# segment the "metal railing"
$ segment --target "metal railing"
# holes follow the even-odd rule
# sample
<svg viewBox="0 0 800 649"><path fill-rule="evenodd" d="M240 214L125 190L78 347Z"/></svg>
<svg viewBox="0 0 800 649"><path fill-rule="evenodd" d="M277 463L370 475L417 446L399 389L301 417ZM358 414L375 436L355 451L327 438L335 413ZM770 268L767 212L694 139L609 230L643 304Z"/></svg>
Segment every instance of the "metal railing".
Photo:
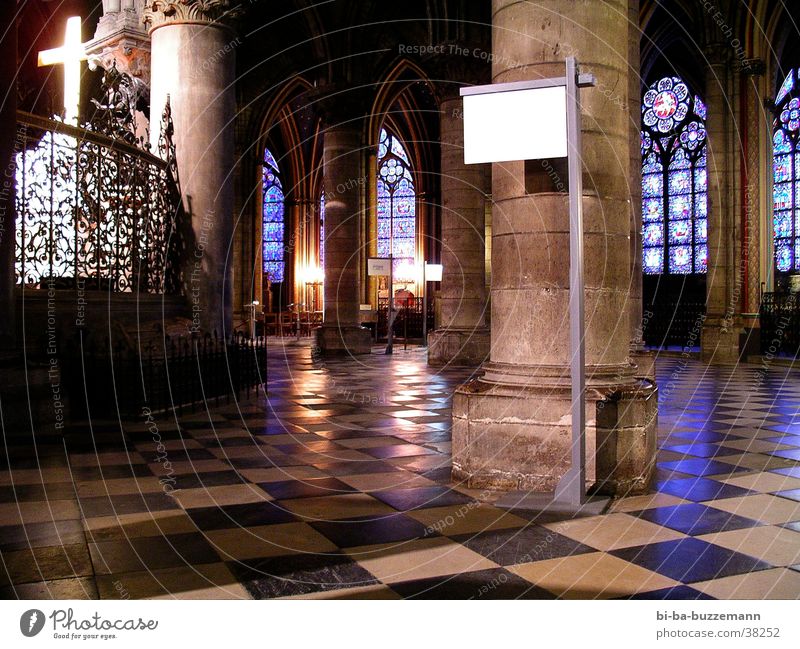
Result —
<svg viewBox="0 0 800 649"><path fill-rule="evenodd" d="M107 340L99 345L81 339L69 347L68 358L64 365L67 376L66 383L73 419L140 415L144 408L155 415L167 416L215 406L239 397L249 398L266 380L266 342L264 337L250 338L243 334L236 334L227 340L207 335L196 335L151 341L137 349L123 342L109 345Z"/></svg>
<svg viewBox="0 0 800 649"><path fill-rule="evenodd" d="M792 293L778 293L766 292L761 294L760 314L760 330L761 350L762 354L769 354L773 356L785 356L796 357L800 348L800 294Z"/></svg>
<svg viewBox="0 0 800 649"><path fill-rule="evenodd" d="M175 293L180 292L176 263L179 241L176 225L181 203L173 164L121 139L115 139L94 131L19 111L17 118L16 165L17 200L16 253L16 283L31 288L69 288L78 287L116 292Z"/></svg>

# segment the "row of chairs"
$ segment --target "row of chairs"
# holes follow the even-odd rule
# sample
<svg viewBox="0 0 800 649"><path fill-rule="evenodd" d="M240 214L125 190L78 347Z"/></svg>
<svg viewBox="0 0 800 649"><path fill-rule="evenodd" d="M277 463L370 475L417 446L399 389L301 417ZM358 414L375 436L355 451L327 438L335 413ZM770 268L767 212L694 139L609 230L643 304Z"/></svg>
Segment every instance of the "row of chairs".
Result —
<svg viewBox="0 0 800 649"><path fill-rule="evenodd" d="M313 329L322 325L323 317L323 311L300 311L298 320L298 312L286 311L279 313L263 313L263 320L264 330L266 335L288 336L297 336L299 326L300 336L311 336Z"/></svg>

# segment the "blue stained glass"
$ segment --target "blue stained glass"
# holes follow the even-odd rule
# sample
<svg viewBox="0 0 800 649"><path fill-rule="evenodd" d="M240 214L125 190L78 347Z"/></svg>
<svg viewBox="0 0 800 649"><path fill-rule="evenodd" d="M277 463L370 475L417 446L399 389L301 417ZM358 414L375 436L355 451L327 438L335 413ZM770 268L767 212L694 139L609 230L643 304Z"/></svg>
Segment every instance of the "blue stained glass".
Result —
<svg viewBox="0 0 800 649"><path fill-rule="evenodd" d="M791 270L793 265L793 258L791 240L777 240L775 246L775 252L776 266L778 271L785 272Z"/></svg>
<svg viewBox="0 0 800 649"><path fill-rule="evenodd" d="M669 221L669 244L682 244L689 243L691 239L692 228L691 221L687 219L688 220L674 221Z"/></svg>
<svg viewBox="0 0 800 649"><path fill-rule="evenodd" d="M691 246L685 245L669 247L669 272L676 274L689 274L693 271L692 264L692 250Z"/></svg>
<svg viewBox="0 0 800 649"><path fill-rule="evenodd" d="M413 196L394 196L394 202L395 218L413 216L415 212L415 200Z"/></svg>
<svg viewBox="0 0 800 649"><path fill-rule="evenodd" d="M691 167L691 162L685 153L684 149L681 148L676 150L669 165L669 170L688 169Z"/></svg>
<svg viewBox="0 0 800 649"><path fill-rule="evenodd" d="M643 195L646 197L655 197L662 196L663 192L663 176L660 174L651 174L643 177Z"/></svg>
<svg viewBox="0 0 800 649"><path fill-rule="evenodd" d="M413 238L415 230L415 222L413 218L396 218L394 221L394 227L393 231L395 237L406 237Z"/></svg>
<svg viewBox="0 0 800 649"><path fill-rule="evenodd" d="M277 162L272 154L269 149L265 149L264 156L264 162L275 171L277 172L279 168Z"/></svg>
<svg viewBox="0 0 800 649"><path fill-rule="evenodd" d="M707 272L705 258L695 258L700 254L705 255L707 207L706 137L705 122L707 111L701 97L691 94L686 83L678 77L664 77L649 87L643 98L642 107L642 151L643 155L642 176L643 264L645 273L656 274L665 272L683 274ZM665 166L667 170L666 180L663 173Z"/></svg>
<svg viewBox="0 0 800 649"><path fill-rule="evenodd" d="M694 99L695 105L695 114L704 120L706 119L707 111L706 106L699 96L696 95Z"/></svg>
<svg viewBox="0 0 800 649"><path fill-rule="evenodd" d="M415 255L415 240L405 238L394 241L394 256L400 257L413 258Z"/></svg>
<svg viewBox="0 0 800 649"><path fill-rule="evenodd" d="M643 166L642 173L646 174L649 173L660 173L663 171L663 167L655 153L650 153L647 157Z"/></svg>
<svg viewBox="0 0 800 649"><path fill-rule="evenodd" d="M265 261L263 266L264 272L268 274L271 282L277 283L282 282L284 278L283 274L284 266L283 262L277 262Z"/></svg>
<svg viewBox="0 0 800 649"><path fill-rule="evenodd" d="M268 202L264 204L263 214L265 223L283 223L284 207L283 202Z"/></svg>
<svg viewBox="0 0 800 649"><path fill-rule="evenodd" d="M269 150L265 149L264 155L265 169L263 181L262 232L263 247L262 245L263 271L269 273L271 281L276 283L283 281L284 277L284 196L278 175L279 171L274 158Z"/></svg>
<svg viewBox="0 0 800 649"><path fill-rule="evenodd" d="M787 183L783 183L774 186L773 190L774 206L774 210L783 210L792 208L792 199L791 184Z"/></svg>
<svg viewBox="0 0 800 649"><path fill-rule="evenodd" d="M800 179L800 155L795 155L793 156L792 156L794 160L794 169L795 179Z"/></svg>
<svg viewBox="0 0 800 649"><path fill-rule="evenodd" d="M800 239L795 238L794 259L794 263L793 270L798 270L798 266L800 266Z"/></svg>
<svg viewBox="0 0 800 649"><path fill-rule="evenodd" d="M694 222L694 243L703 243L707 242L707 219L696 219Z"/></svg>
<svg viewBox="0 0 800 649"><path fill-rule="evenodd" d="M787 211L776 212L773 221L774 231L775 237L782 238L791 237L792 233L792 221L791 212Z"/></svg>
<svg viewBox="0 0 800 649"><path fill-rule="evenodd" d="M401 260L413 264L415 256L416 240L416 194L410 168L410 158L404 146L393 134L381 129L380 137L378 167L378 201L377 210L378 254L387 257L390 253L396 258L395 265Z"/></svg>
<svg viewBox="0 0 800 649"><path fill-rule="evenodd" d="M643 245L648 246L660 245L663 244L663 223L649 223L644 226L642 237Z"/></svg>
<svg viewBox="0 0 800 649"><path fill-rule="evenodd" d="M695 195L695 209L694 213L696 218L707 218L707 193L699 193Z"/></svg>
<svg viewBox="0 0 800 649"><path fill-rule="evenodd" d="M687 219L691 217L692 213L692 198L690 194L684 194L671 197L669 204L669 216L670 220L679 219Z"/></svg>
<svg viewBox="0 0 800 649"><path fill-rule="evenodd" d="M283 223L266 222L264 226L263 236L265 241L282 241L283 235Z"/></svg>
<svg viewBox="0 0 800 649"><path fill-rule="evenodd" d="M792 155L780 155L775 157L773 164L774 180L775 183L790 181L792 177Z"/></svg>
<svg viewBox="0 0 800 649"><path fill-rule="evenodd" d="M691 173L688 171L681 170L679 171L669 171L669 181L668 190L670 195L676 194L687 193L691 191Z"/></svg>
<svg viewBox="0 0 800 649"><path fill-rule="evenodd" d="M775 101L776 105L781 103L784 98L791 92L794 87L795 75L794 70L791 70L783 82L776 97Z"/></svg>
<svg viewBox="0 0 800 649"><path fill-rule="evenodd" d="M707 169L704 167L695 168L694 175L695 191L705 191L707 184Z"/></svg>
<svg viewBox="0 0 800 649"><path fill-rule="evenodd" d="M783 129L778 129L773 136L773 149L774 153L792 153L792 145L790 139Z"/></svg>
<svg viewBox="0 0 800 649"><path fill-rule="evenodd" d="M707 273L707 244L700 244L694 246L694 262L695 266L694 271L696 273Z"/></svg>
<svg viewBox="0 0 800 649"><path fill-rule="evenodd" d="M649 198L643 200L643 204L642 217L644 222L660 220L663 221L663 200L660 198Z"/></svg>
<svg viewBox="0 0 800 649"><path fill-rule="evenodd" d="M644 248L643 253L643 269L645 274L659 274L663 272L663 250L662 246L657 248Z"/></svg>

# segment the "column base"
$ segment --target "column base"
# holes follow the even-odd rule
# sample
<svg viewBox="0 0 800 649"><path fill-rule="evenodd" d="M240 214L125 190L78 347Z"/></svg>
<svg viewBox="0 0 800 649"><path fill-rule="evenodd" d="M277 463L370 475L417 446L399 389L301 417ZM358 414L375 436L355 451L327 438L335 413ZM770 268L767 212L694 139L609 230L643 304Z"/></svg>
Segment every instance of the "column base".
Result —
<svg viewBox="0 0 800 649"><path fill-rule="evenodd" d="M364 328L355 326L323 326L315 331L315 352L323 356L352 355L371 354L372 338L370 331Z"/></svg>
<svg viewBox="0 0 800 649"><path fill-rule="evenodd" d="M739 341L741 330L722 318L715 318L708 316L704 322L701 337L701 360L713 364L736 363L740 358Z"/></svg>
<svg viewBox="0 0 800 649"><path fill-rule="evenodd" d="M491 338L489 329L485 327L470 329L459 329L447 328L435 330L428 335L428 365L435 366L453 365L464 366L478 366L489 358L491 344Z"/></svg>
<svg viewBox="0 0 800 649"><path fill-rule="evenodd" d="M491 383L482 379L475 379L457 388L454 395L452 415L453 461L453 479L465 483L469 488L552 492L571 464L571 397L568 385L542 384L538 386ZM632 385L589 389L587 396L586 457L587 489L598 479L604 494L629 493L647 490L655 463L657 417L655 387L650 381L636 381ZM595 453L599 443L601 453Z"/></svg>
<svg viewBox="0 0 800 649"><path fill-rule="evenodd" d="M620 389L597 404L596 433L596 476L595 493L619 497L649 492L656 465L658 412L657 405L658 389L651 381L643 380L634 385Z"/></svg>
<svg viewBox="0 0 800 649"><path fill-rule="evenodd" d="M636 367L635 376L640 379L646 379L655 383L655 354L651 351L637 348L630 351L630 357L631 361Z"/></svg>

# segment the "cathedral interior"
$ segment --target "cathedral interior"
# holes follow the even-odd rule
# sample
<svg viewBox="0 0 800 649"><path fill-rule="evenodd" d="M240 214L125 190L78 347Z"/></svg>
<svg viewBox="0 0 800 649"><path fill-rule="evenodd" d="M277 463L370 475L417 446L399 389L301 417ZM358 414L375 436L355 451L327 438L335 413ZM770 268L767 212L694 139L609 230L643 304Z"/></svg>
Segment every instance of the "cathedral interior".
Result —
<svg viewBox="0 0 800 649"><path fill-rule="evenodd" d="M0 2L0 376L0 596L4 599L799 599L800 593L800 283L800 41L794 4L777 0L363 0L19 0ZM569 139L561 155L471 160L470 98L540 92L549 83L567 107L551 124L533 110L517 120L495 110L485 133L505 133L511 144L564 127Z"/></svg>

